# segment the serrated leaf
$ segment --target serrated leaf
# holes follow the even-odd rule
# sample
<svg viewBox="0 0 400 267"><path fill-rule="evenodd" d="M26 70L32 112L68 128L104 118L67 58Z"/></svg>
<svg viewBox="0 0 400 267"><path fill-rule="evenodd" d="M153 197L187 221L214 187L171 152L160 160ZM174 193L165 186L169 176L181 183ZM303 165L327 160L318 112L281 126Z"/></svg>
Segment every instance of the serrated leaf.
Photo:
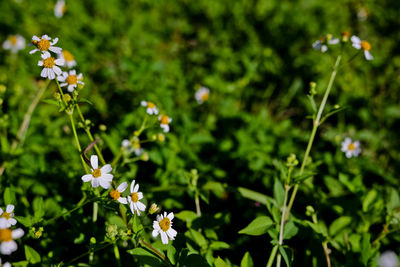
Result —
<svg viewBox="0 0 400 267"><path fill-rule="evenodd" d="M15 216L14 218L20 223L24 225L26 227L31 227L35 222L31 216L21 217L23 216Z"/></svg>
<svg viewBox="0 0 400 267"><path fill-rule="evenodd" d="M246 252L243 257L241 261L240 267L253 267L254 265L252 258L249 252Z"/></svg>
<svg viewBox="0 0 400 267"><path fill-rule="evenodd" d="M40 262L41 262L41 258L39 253L29 246L28 245L24 245L25 252L25 256L27 261L32 264L36 264Z"/></svg>
<svg viewBox="0 0 400 267"><path fill-rule="evenodd" d="M251 222L248 226L243 229L239 231L239 234L244 234L256 236L262 235L266 233L274 224L270 217L264 216L259 216Z"/></svg>

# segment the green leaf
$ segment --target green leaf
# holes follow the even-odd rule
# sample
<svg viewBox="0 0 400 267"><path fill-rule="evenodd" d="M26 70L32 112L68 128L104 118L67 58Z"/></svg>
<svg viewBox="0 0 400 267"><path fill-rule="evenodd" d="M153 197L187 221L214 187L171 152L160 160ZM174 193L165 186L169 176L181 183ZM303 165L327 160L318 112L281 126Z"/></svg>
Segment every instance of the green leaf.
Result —
<svg viewBox="0 0 400 267"><path fill-rule="evenodd" d="M370 241L371 235L368 233L364 233L364 234L361 241L361 256L364 266L367 266L367 264L371 256L371 245Z"/></svg>
<svg viewBox="0 0 400 267"><path fill-rule="evenodd" d="M39 253L29 246L28 245L24 245L25 252L25 256L27 261L32 264L35 264L41 262L41 258Z"/></svg>
<svg viewBox="0 0 400 267"><path fill-rule="evenodd" d="M197 218L198 218L198 216L195 212L187 210L184 210L176 214L174 214L175 217L181 220L186 222L188 226L189 227L190 227L193 220Z"/></svg>
<svg viewBox="0 0 400 267"><path fill-rule="evenodd" d="M335 109L327 113L320 121L319 125L320 125L327 119L331 116L347 108L345 107L341 107L337 109Z"/></svg>
<svg viewBox="0 0 400 267"><path fill-rule="evenodd" d="M79 98L78 103L87 103L91 105L93 105L93 103L87 99L85 98Z"/></svg>
<svg viewBox="0 0 400 267"><path fill-rule="evenodd" d="M246 252L243 257L241 261L240 267L252 267L254 266L252 258L249 252Z"/></svg>
<svg viewBox="0 0 400 267"><path fill-rule="evenodd" d="M274 184L274 199L276 200L278 207L282 207L283 206L285 191L280 181L276 178Z"/></svg>
<svg viewBox="0 0 400 267"><path fill-rule="evenodd" d="M295 183L299 183L303 181L316 175L318 173L313 172L311 173L307 173L299 176L293 177L293 182Z"/></svg>
<svg viewBox="0 0 400 267"><path fill-rule="evenodd" d="M318 112L317 111L316 103L315 102L313 97L309 95L307 95L307 96L309 100L314 113Z"/></svg>
<svg viewBox="0 0 400 267"><path fill-rule="evenodd" d="M286 224L285 224L284 228L283 237L285 239L289 239L296 235L298 232L298 227L291 221Z"/></svg>
<svg viewBox="0 0 400 267"><path fill-rule="evenodd" d="M174 246L170 243L167 248L167 256L170 261L174 266L176 262L175 258L176 254L176 250Z"/></svg>
<svg viewBox="0 0 400 267"><path fill-rule="evenodd" d="M54 99L44 99L40 101L51 105L58 106L59 106L59 101L58 101Z"/></svg>
<svg viewBox="0 0 400 267"><path fill-rule="evenodd" d="M16 198L14 190L11 190L8 186L6 189L5 187L4 196L3 194L4 200L4 204L6 205L10 204L14 204L15 206L16 202Z"/></svg>
<svg viewBox="0 0 400 267"><path fill-rule="evenodd" d="M212 241L209 247L211 250L215 250L228 249L230 248L230 245L228 243L220 241Z"/></svg>
<svg viewBox="0 0 400 267"><path fill-rule="evenodd" d="M21 261L17 262L13 262L12 265L14 267L24 267L28 266L29 262L27 261Z"/></svg>
<svg viewBox="0 0 400 267"><path fill-rule="evenodd" d="M33 201L33 203L34 217L38 218L42 218L43 217L45 213L43 207L43 198L41 197L36 197Z"/></svg>
<svg viewBox="0 0 400 267"><path fill-rule="evenodd" d="M240 187L238 187L238 190L241 195L246 198L262 204L267 205L273 201L271 198L266 195L263 194L246 188Z"/></svg>
<svg viewBox="0 0 400 267"><path fill-rule="evenodd" d="M373 204L375 199L376 199L377 195L377 191L373 189L367 193L367 194L364 200L362 206L363 212L367 212L370 208L370 205Z"/></svg>
<svg viewBox="0 0 400 267"><path fill-rule="evenodd" d="M210 266L206 260L201 256L197 254L186 254L188 253L187 250L185 250L181 252L181 254L179 262L179 266L192 267L208 267Z"/></svg>
<svg viewBox="0 0 400 267"><path fill-rule="evenodd" d="M139 260L142 264L147 264L151 266L157 266L155 267L161 266L165 266L161 263L161 259L154 253L146 249L139 247L126 251L129 253Z"/></svg>
<svg viewBox="0 0 400 267"><path fill-rule="evenodd" d="M332 223L329 227L329 234L330 236L334 236L340 233L351 223L352 219L351 217L347 216L343 216L341 217L340 217L333 222Z"/></svg>
<svg viewBox="0 0 400 267"><path fill-rule="evenodd" d="M239 231L239 234L244 234L256 236L262 235L266 233L274 224L270 217L264 216L259 216L251 222L248 226L243 229Z"/></svg>
<svg viewBox="0 0 400 267"><path fill-rule="evenodd" d="M196 243L196 244L202 248L207 246L207 241L203 235L199 232L193 229L188 229L190 230L186 232L185 235L187 237Z"/></svg>
<svg viewBox="0 0 400 267"><path fill-rule="evenodd" d="M391 212L399 207L400 207L400 198L398 193L396 189L392 188L391 187L390 198L388 204L388 213L392 213Z"/></svg>
<svg viewBox="0 0 400 267"><path fill-rule="evenodd" d="M291 261L290 261L288 256L285 250L285 247L280 246L279 249L279 251L283 258L286 264L286 266L290 267L289 266L291 265Z"/></svg>
<svg viewBox="0 0 400 267"><path fill-rule="evenodd" d="M35 220L30 216L23 217L21 216L15 216L15 218L18 222L22 224L26 227L31 227L35 222Z"/></svg>
<svg viewBox="0 0 400 267"><path fill-rule="evenodd" d="M215 260L215 267L229 267L229 265L223 260L219 257Z"/></svg>
<svg viewBox="0 0 400 267"><path fill-rule="evenodd" d="M132 229L134 233L139 233L142 229L143 231L143 226L140 220L138 215L135 214L133 217L133 220Z"/></svg>

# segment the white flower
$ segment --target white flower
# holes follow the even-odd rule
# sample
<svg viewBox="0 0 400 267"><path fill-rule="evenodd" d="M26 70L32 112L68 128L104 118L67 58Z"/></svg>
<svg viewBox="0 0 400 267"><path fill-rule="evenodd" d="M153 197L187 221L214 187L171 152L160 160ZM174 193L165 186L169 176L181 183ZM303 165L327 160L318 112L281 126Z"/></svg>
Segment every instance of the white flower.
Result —
<svg viewBox="0 0 400 267"><path fill-rule="evenodd" d="M24 235L24 231L23 230L19 228L19 229L12 230L7 227L8 223L6 219L2 218L0 218L0 239L1 243L0 248L0 253L5 255L9 255L13 252L17 250L18 247L16 242L13 240L19 238L23 236Z"/></svg>
<svg viewBox="0 0 400 267"><path fill-rule="evenodd" d="M210 92L209 88L205 87L201 87L196 91L195 96L195 98L198 104L202 104L204 102L208 100Z"/></svg>
<svg viewBox="0 0 400 267"><path fill-rule="evenodd" d="M160 115L158 118L160 122L160 126L163 130L165 132L169 132L170 129L169 124L172 120L172 119L165 115Z"/></svg>
<svg viewBox="0 0 400 267"><path fill-rule="evenodd" d="M367 60L372 60L373 58L373 57L369 51L371 48L371 46L369 42L362 40L358 37L354 35L351 37L352 45L353 47L359 50L361 49L364 50L364 55Z"/></svg>
<svg viewBox="0 0 400 267"><path fill-rule="evenodd" d="M6 211L2 211L4 210L0 208L0 218L2 218L6 219L8 226L6 227L11 227L11 226L16 224L17 222L18 221L14 218L14 213L13 213L15 206L11 204L10 204L6 206Z"/></svg>
<svg viewBox="0 0 400 267"><path fill-rule="evenodd" d="M81 177L84 182L88 182L91 181L91 184L93 188L95 188L99 186L99 185L105 189L107 189L111 186L111 182L114 176L110 173L112 169L111 165L109 164L104 165L102 168L98 168L98 158L96 155L92 155L90 159L92 170L91 168L92 174L87 174Z"/></svg>
<svg viewBox="0 0 400 267"><path fill-rule="evenodd" d="M32 38L32 43L37 47L31 51L30 50L30 54L32 54L38 51L41 51L43 55L47 55L49 58L50 54L48 51L48 50L53 52L57 54L61 53L62 49L59 47L55 47L54 44L56 44L58 42L58 38L53 39L53 40L54 41L50 42L51 38L47 35L44 35L40 38L34 35Z"/></svg>
<svg viewBox="0 0 400 267"><path fill-rule="evenodd" d="M78 85L79 84L84 85L84 81L83 83L81 80L83 77L81 72L79 75L77 75L75 70L70 70L69 73L65 72L61 73L63 74L57 77L58 81L62 82L64 82L59 85L62 87L68 86L68 90L69 92L73 92L74 90Z"/></svg>
<svg viewBox="0 0 400 267"><path fill-rule="evenodd" d="M152 114L156 115L158 114L158 110L154 103L147 101L141 101L141 105L148 108L146 109L148 110L146 110L149 115L154 115Z"/></svg>
<svg viewBox="0 0 400 267"><path fill-rule="evenodd" d="M121 193L125 191L128 186L128 184L127 182L123 182L116 188L118 189L113 190L110 192L110 196L115 200L118 201L123 204L127 204L127 198L125 197L121 197Z"/></svg>
<svg viewBox="0 0 400 267"><path fill-rule="evenodd" d="M4 262L6 263L2 264L2 260L0 258L0 266L5 267L11 267L11 264L8 262Z"/></svg>
<svg viewBox="0 0 400 267"><path fill-rule="evenodd" d="M66 10L66 8L65 1L63 0L58 0L54 8L54 14L57 18L61 18L64 14Z"/></svg>
<svg viewBox="0 0 400 267"><path fill-rule="evenodd" d="M41 77L45 78L47 77L51 80L55 79L55 74L60 75L62 72L60 68L57 66L61 66L64 64L64 60L60 59L56 59L53 57L48 53L49 54L42 54L41 56L43 60L42 60L38 62L38 66L42 66L44 67L41 73Z"/></svg>
<svg viewBox="0 0 400 267"><path fill-rule="evenodd" d="M322 37L318 40L315 41L312 45L312 47L316 50L320 50L324 53L325 52L329 49L328 48L327 44L332 45L340 43L338 38L333 38L331 34L327 34L327 35Z"/></svg>
<svg viewBox="0 0 400 267"><path fill-rule="evenodd" d="M25 40L21 35L17 34L16 35L12 35L8 37L8 38L3 44L3 48L7 50L11 50L12 53L15 53L25 48Z"/></svg>
<svg viewBox="0 0 400 267"><path fill-rule="evenodd" d="M131 184L130 189L131 195L127 197L132 213L134 214L136 210L137 215L140 215L140 211L144 211L146 207L144 204L139 201L140 200L144 197L143 196L142 192L138 192L139 187L139 183L135 185L135 180L133 180Z"/></svg>
<svg viewBox="0 0 400 267"><path fill-rule="evenodd" d="M124 139L121 144L122 146L126 151L129 154L133 152L134 152L136 156L139 156L143 154L144 152L140 145L140 141L139 138L135 137L134 136L133 142L129 141L128 139Z"/></svg>
<svg viewBox="0 0 400 267"><path fill-rule="evenodd" d="M348 137L342 142L341 146L341 150L343 153L344 151L347 158L356 157L361 153L360 142L358 141L353 142L351 138Z"/></svg>
<svg viewBox="0 0 400 267"><path fill-rule="evenodd" d="M164 212L164 215L157 215L157 220L153 222L153 229L154 229L152 233L153 237L157 237L159 233L161 235L161 239L163 244L168 244L168 240L174 240L177 233L174 229L170 228L172 227L172 220L174 217L173 211L167 215L167 212Z"/></svg>
<svg viewBox="0 0 400 267"><path fill-rule="evenodd" d="M62 50L62 52L58 54L58 58L64 59L65 61L64 67L65 66L69 68L73 68L72 67L76 66L76 61L74 60L74 56L67 50Z"/></svg>
<svg viewBox="0 0 400 267"><path fill-rule="evenodd" d="M399 265L399 260L397 254L392 251L386 251L380 255L378 263L379 265L379 267L398 267Z"/></svg>

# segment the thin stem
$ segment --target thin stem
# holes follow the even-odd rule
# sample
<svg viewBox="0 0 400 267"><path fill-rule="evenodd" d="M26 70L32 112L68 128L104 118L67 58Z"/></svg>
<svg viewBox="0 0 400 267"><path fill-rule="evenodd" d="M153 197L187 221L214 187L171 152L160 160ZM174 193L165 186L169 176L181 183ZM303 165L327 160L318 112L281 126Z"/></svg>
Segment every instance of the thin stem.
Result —
<svg viewBox="0 0 400 267"><path fill-rule="evenodd" d="M197 216L201 216L200 202L199 197L199 193L197 189L195 195L195 200L196 210Z"/></svg>
<svg viewBox="0 0 400 267"><path fill-rule="evenodd" d="M75 126L74 119L73 120L73 115L68 113L68 115L70 119L72 129L74 134L75 140L82 163L83 166L86 172L86 173L90 173L90 171L84 159L82 154L82 150L77 133Z"/></svg>
<svg viewBox="0 0 400 267"><path fill-rule="evenodd" d="M331 267L330 253L330 249L328 248L327 241L326 241L322 243L324 251L326 258L327 263L327 267Z"/></svg>
<svg viewBox="0 0 400 267"><path fill-rule="evenodd" d="M386 236L389 232L389 227L390 223L388 221L383 227L383 228L379 236L373 241L372 246L372 247L376 247L381 240L386 237Z"/></svg>
<svg viewBox="0 0 400 267"><path fill-rule="evenodd" d="M117 263L118 267L121 267L122 266L121 263L119 250L116 240L114 243L114 254L117 261Z"/></svg>
<svg viewBox="0 0 400 267"><path fill-rule="evenodd" d="M337 73L338 67L340 63L342 57L343 56L339 55L336 60L333 71L330 78L327 88L324 95L318 111L317 116L314 122L312 131L302 163L299 174L301 176L307 163L309 155L317 130L317 129L320 124L320 120L327 101L329 95L334 81ZM286 214L285 215L285 221L289 217L290 213L292 207L298 190L299 184L296 184L292 193L291 196Z"/></svg>
<svg viewBox="0 0 400 267"><path fill-rule="evenodd" d="M282 246L283 244L283 237L285 220L286 206L288 198L290 187L289 185L285 185L285 190L284 201L282 209L282 213L280 227L279 242L279 246ZM277 260L277 265L275 266L280 267L281 265L281 255L279 252Z"/></svg>
<svg viewBox="0 0 400 267"><path fill-rule="evenodd" d="M278 250L278 247L280 246L274 246L272 250L267 264L266 267L271 267L273 263Z"/></svg>
<svg viewBox="0 0 400 267"><path fill-rule="evenodd" d="M101 250L108 247L114 243L108 243L104 246L99 248L92 251L92 250L89 251L74 258L65 264L66 266L70 266L71 263L87 255Z"/></svg>

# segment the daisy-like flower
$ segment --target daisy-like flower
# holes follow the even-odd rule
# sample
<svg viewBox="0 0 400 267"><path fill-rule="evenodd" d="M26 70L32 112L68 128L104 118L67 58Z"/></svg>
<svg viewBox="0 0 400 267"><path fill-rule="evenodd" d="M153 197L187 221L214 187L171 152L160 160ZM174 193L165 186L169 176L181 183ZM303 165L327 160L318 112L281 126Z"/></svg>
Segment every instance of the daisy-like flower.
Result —
<svg viewBox="0 0 400 267"><path fill-rule="evenodd" d="M334 37L330 34L325 35L327 36L322 36L320 39L315 41L312 45L312 47L316 50L321 50L323 53L327 51L328 49L328 44L331 45L337 44L339 43L339 39L337 38L332 38Z"/></svg>
<svg viewBox="0 0 400 267"><path fill-rule="evenodd" d="M99 185L105 189L106 189L110 188L111 184L110 184L113 178L113 175L109 173L111 172L112 168L110 164L107 164L100 168L98 166L98 158L96 155L92 155L90 159L92 170L91 168L92 173L82 176L82 181L87 182L91 181L91 184L93 188L95 188L99 186Z"/></svg>
<svg viewBox="0 0 400 267"><path fill-rule="evenodd" d="M125 191L128 186L128 184L127 182L123 182L116 188L118 189L113 190L110 192L110 196L115 200L123 204L127 204L127 198L125 197L121 197L121 193Z"/></svg>
<svg viewBox="0 0 400 267"><path fill-rule="evenodd" d="M122 142L122 146L126 151L129 154L133 152L134 152L136 156L138 156L142 155L144 151L141 147L139 138L135 137L134 136L133 142L129 141L128 139L124 139Z"/></svg>
<svg viewBox="0 0 400 267"><path fill-rule="evenodd" d="M361 49L364 51L364 55L367 60L372 60L373 58L373 57L369 51L371 48L371 46L369 42L362 40L358 37L354 35L351 37L352 45L353 47L359 50Z"/></svg>
<svg viewBox="0 0 400 267"><path fill-rule="evenodd" d="M38 66L42 66L44 67L41 73L41 77L46 78L48 77L51 81L55 78L55 74L60 75L62 72L60 68L57 66L61 66L64 64L64 60L60 59L56 59L50 55L50 53L46 54L42 54L41 56L43 60L42 60L38 62Z"/></svg>
<svg viewBox="0 0 400 267"><path fill-rule="evenodd" d="M25 48L25 40L21 35L17 34L16 35L12 35L8 37L8 38L3 44L3 48L7 50L9 50L13 53L15 53Z"/></svg>
<svg viewBox="0 0 400 267"><path fill-rule="evenodd" d="M5 267L11 267L11 264L8 262L4 262L6 263L2 264L2 260L0 258L0 266Z"/></svg>
<svg viewBox="0 0 400 267"><path fill-rule="evenodd" d="M388 250L390 251L386 251L380 255L378 262L379 267L398 267L399 265L399 261L398 257L395 252Z"/></svg>
<svg viewBox="0 0 400 267"><path fill-rule="evenodd" d="M353 142L351 138L347 137L342 143L341 146L341 150L343 153L344 151L347 158L356 157L361 153L360 143L359 141L355 141Z"/></svg>
<svg viewBox="0 0 400 267"><path fill-rule="evenodd" d="M66 5L64 0L58 0L54 8L54 14L57 18L61 18L64 14L66 10Z"/></svg>
<svg viewBox="0 0 400 267"><path fill-rule="evenodd" d="M6 206L6 211L2 211L4 210L0 208L0 218L2 218L6 219L7 223L8 226L6 227L11 227L13 224L14 226L17 222L18 221L14 218L14 213L13 213L15 206L11 204L10 204Z"/></svg>
<svg viewBox="0 0 400 267"><path fill-rule="evenodd" d="M174 217L173 211L167 215L167 212L164 212L164 215L157 215L157 220L153 222L153 231L152 233L153 237L157 237L160 233L161 239L163 244L168 244L168 240L174 240L177 233L174 229L170 228L172 227L172 220Z"/></svg>
<svg viewBox="0 0 400 267"><path fill-rule="evenodd" d="M198 104L201 104L209 99L210 92L209 88L205 87L201 87L196 91L195 96L195 98Z"/></svg>
<svg viewBox="0 0 400 267"><path fill-rule="evenodd" d="M67 50L62 50L62 52L58 54L58 58L64 59L65 61L64 67L65 66L69 68L73 68L72 67L76 66L76 61L74 59L74 55L73 57L72 53Z"/></svg>
<svg viewBox="0 0 400 267"><path fill-rule="evenodd" d="M163 130L165 132L169 132L170 129L169 124L172 120L171 118L170 118L166 115L160 115L158 118L160 122L160 126Z"/></svg>
<svg viewBox="0 0 400 267"><path fill-rule="evenodd" d="M142 192L138 192L139 187L139 183L135 185L135 180L133 180L131 184L130 189L131 195L127 197L130 207L132 213L134 214L136 210L137 215L140 215L140 211L144 211L146 207L144 204L139 201L140 200L143 198L143 194Z"/></svg>
<svg viewBox="0 0 400 267"><path fill-rule="evenodd" d="M1 241L0 249L0 253L5 255L9 255L13 252L17 250L18 247L16 241L15 243L14 239L18 239L24 235L24 231L23 230L19 228L19 229L12 230L7 227L8 223L6 219L4 218L0 218L0 243Z"/></svg>
<svg viewBox="0 0 400 267"><path fill-rule="evenodd" d="M147 107L147 108L146 112L150 115L156 115L158 114L158 110L155 104L151 102L147 101L141 101L141 105L145 107Z"/></svg>
<svg viewBox="0 0 400 267"><path fill-rule="evenodd" d="M47 35L44 35L40 38L35 35L32 38L32 44L36 46L36 48L29 52L32 54L38 51L41 51L43 55L47 55L49 58L50 54L48 51L48 50L53 52L57 54L61 53L62 49L59 47L55 47L54 44L56 44L58 42L58 38L53 39L52 43L50 40L52 39Z"/></svg>
<svg viewBox="0 0 400 267"><path fill-rule="evenodd" d="M77 75L75 70L70 70L69 73L65 72L61 73L63 74L57 77L58 81L63 82L59 85L62 87L63 87L67 86L67 90L70 92L73 92L74 90L78 85L79 84L84 85L84 82L81 81L83 77L81 73Z"/></svg>

